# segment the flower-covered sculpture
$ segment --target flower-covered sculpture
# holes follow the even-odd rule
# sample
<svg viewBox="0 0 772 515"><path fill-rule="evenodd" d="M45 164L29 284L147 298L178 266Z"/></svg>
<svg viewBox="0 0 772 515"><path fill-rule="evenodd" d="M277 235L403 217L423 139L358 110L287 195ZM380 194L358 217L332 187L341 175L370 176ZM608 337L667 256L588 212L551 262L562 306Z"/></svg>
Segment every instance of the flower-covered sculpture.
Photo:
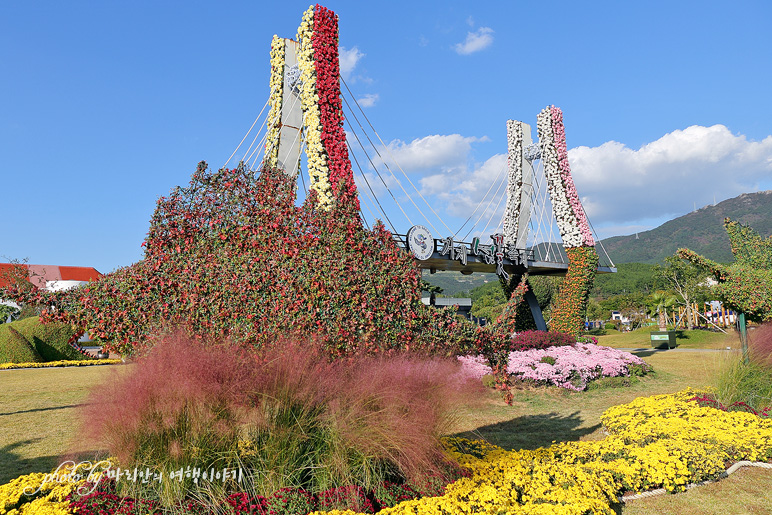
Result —
<svg viewBox="0 0 772 515"><path fill-rule="evenodd" d="M334 12L316 4L305 12L297 34L297 40L300 45L298 57L302 87L300 93L304 122L304 133L310 180L310 189L315 192L317 201L322 208L329 209L334 202L342 202L349 205L351 213L358 211L359 204L346 142L340 93L340 72L338 50L338 21ZM273 83L283 81L284 59L284 46L275 36L271 54L272 71L271 80L272 92L268 139L266 145L266 155L269 165L276 165L278 153L278 132L281 125L281 105L282 87Z"/></svg>
<svg viewBox="0 0 772 515"><path fill-rule="evenodd" d="M269 167L278 167L278 161L279 141L281 125L285 60L285 43L284 39L274 35L272 42L270 59L271 67L270 85L271 93L269 100L270 110L267 120L267 138L265 159Z"/></svg>
<svg viewBox="0 0 772 515"><path fill-rule="evenodd" d="M581 331L583 314L585 310L588 295L593 283L599 259L594 247L595 243L588 221L583 209L570 173L562 111L553 105L541 111L537 118L537 128L541 149L542 159L553 211L569 261L569 268L561 287L552 313L553 317L550 329L576 335Z"/></svg>
<svg viewBox="0 0 772 515"><path fill-rule="evenodd" d="M519 228L523 174L522 166L523 142L523 133L522 122L508 119L507 124L508 156L508 180L506 212L504 218L504 236L505 242L516 243Z"/></svg>

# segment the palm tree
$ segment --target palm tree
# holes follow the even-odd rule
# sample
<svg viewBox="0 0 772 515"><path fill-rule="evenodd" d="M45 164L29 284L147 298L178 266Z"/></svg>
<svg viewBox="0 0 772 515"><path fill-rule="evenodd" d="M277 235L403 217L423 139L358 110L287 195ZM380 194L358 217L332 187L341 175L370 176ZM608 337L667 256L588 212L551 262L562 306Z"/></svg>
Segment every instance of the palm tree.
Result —
<svg viewBox="0 0 772 515"><path fill-rule="evenodd" d="M658 325L660 331L667 331L666 314L666 309L676 304L677 300L677 297L664 291L656 291L650 297L650 308L652 313L658 313Z"/></svg>

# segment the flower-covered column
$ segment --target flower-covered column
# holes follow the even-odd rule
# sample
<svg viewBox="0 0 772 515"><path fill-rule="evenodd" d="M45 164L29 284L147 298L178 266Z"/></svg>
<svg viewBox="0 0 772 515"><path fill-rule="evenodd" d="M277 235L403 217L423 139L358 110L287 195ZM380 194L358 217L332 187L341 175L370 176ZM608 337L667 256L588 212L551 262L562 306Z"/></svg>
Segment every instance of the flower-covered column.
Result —
<svg viewBox="0 0 772 515"><path fill-rule="evenodd" d="M305 12L297 36L301 46L298 58L303 86L301 97L304 113L309 174L311 178L311 188L316 192L319 205L328 210L334 202L340 202L358 211L359 205L355 183L347 150L340 93L340 75L338 49L338 26L336 13L317 4Z"/></svg>
<svg viewBox="0 0 772 515"><path fill-rule="evenodd" d="M269 101L270 109L267 120L267 131L265 160L267 165L274 168L278 166L279 139L280 138L284 79L285 57L285 43L284 39L274 35L272 40L270 60L271 68L270 84L271 94Z"/></svg>
<svg viewBox="0 0 772 515"><path fill-rule="evenodd" d="M504 219L504 241L513 244L517 241L521 203L523 174L522 167L523 139L523 130L521 121L507 120L508 159L508 174L507 201Z"/></svg>
<svg viewBox="0 0 772 515"><path fill-rule="evenodd" d="M537 127L546 179L554 214L569 261L569 268L560 289L552 315L551 330L578 335L583 327L582 319L590 289L594 281L599 259L594 247L594 239L571 176L568 159L562 111L553 105L544 109L537 117Z"/></svg>

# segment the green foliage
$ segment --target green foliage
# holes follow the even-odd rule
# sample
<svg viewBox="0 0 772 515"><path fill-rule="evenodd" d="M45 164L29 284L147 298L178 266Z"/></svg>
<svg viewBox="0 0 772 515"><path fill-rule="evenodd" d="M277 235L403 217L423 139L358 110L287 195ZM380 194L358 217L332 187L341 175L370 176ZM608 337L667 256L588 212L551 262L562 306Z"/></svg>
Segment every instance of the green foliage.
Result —
<svg viewBox="0 0 772 515"><path fill-rule="evenodd" d="M586 316L590 321L603 320L608 320L610 317L612 310L604 308L598 301L593 298L589 298L587 303Z"/></svg>
<svg viewBox="0 0 772 515"><path fill-rule="evenodd" d="M430 293L440 294L444 291L441 287L434 285L423 279L421 279L421 291L429 292Z"/></svg>
<svg viewBox="0 0 772 515"><path fill-rule="evenodd" d="M13 306L8 305L0 303L0 324L5 323L8 319L9 315L13 320L19 315L20 311L19 309Z"/></svg>
<svg viewBox="0 0 772 515"><path fill-rule="evenodd" d="M0 326L0 363L23 363L40 362L43 360L28 340L13 327L13 323Z"/></svg>
<svg viewBox="0 0 772 515"><path fill-rule="evenodd" d="M37 317L30 317L0 326L0 328L12 328L16 330L31 344L35 351L44 361L75 360L91 359L77 350L68 342L77 334L69 325L62 323L55 323L42 324Z"/></svg>
<svg viewBox="0 0 772 515"><path fill-rule="evenodd" d="M752 360L746 364L742 359L738 358L725 363L716 378L715 393L717 400L726 406L742 401L757 411L761 411L765 408L772 406L772 367L760 362Z"/></svg>
<svg viewBox="0 0 772 515"><path fill-rule="evenodd" d="M506 304L507 300L501 287L500 282L496 281L477 287L470 292L470 297L473 303L470 314L474 316L487 319L489 321L495 320L501 313Z"/></svg>
<svg viewBox="0 0 772 515"><path fill-rule="evenodd" d="M685 308L688 329L692 329L693 322L692 312L694 303L700 303L709 300L711 296L708 285L709 274L702 268L682 259L677 255L667 257L665 267L659 265L655 266L655 275L658 285L671 292L676 297L677 303Z"/></svg>
<svg viewBox="0 0 772 515"><path fill-rule="evenodd" d="M592 291L593 296L605 298L615 295L632 292L643 292L648 293L654 289L655 279L655 265L640 263L623 263L617 265L617 272L610 274L598 274L595 279Z"/></svg>
<svg viewBox="0 0 772 515"><path fill-rule="evenodd" d="M599 259L594 247L575 247L566 249L569 260L569 266L568 271L561 285L552 313L551 331L561 332L575 336L579 335L584 327L583 318L585 314L588 296L595 277Z"/></svg>
<svg viewBox="0 0 772 515"><path fill-rule="evenodd" d="M688 249L679 249L678 256L689 261L705 273L711 273L719 283L712 288L714 295L724 302L729 308L746 314L747 320L759 322L772 319L772 258L772 238L763 239L756 231L749 227L727 218L724 223L736 261L730 265L721 265L703 257Z"/></svg>
<svg viewBox="0 0 772 515"><path fill-rule="evenodd" d="M468 275L464 275L459 272L453 271L437 271L432 274L427 270L422 271L422 277L427 283L442 288L443 296L451 297L464 292L464 297L470 297L469 293L473 290L480 287L493 284L498 284L498 279L495 273L475 273Z"/></svg>

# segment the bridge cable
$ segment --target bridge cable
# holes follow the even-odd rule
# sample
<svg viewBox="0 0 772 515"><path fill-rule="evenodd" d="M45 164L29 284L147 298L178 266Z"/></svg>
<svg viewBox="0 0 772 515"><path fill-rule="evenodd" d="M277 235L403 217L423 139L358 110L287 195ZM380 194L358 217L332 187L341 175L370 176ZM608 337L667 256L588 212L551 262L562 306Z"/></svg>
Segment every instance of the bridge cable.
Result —
<svg viewBox="0 0 772 515"><path fill-rule="evenodd" d="M394 157L389 148L383 141L362 109L354 97L345 81L341 76L341 81L357 106L373 132L383 146L387 151L394 162L413 188L419 195L424 202L444 226L450 234L452 231L426 200L407 175ZM415 203L410 195L405 190L401 183L396 177L381 155L376 146L372 142L365 131L368 140L378 156L403 190L414 206L434 230L439 233L429 220ZM354 116L355 119L364 133L364 129L356 115L350 107L347 100L341 95Z"/></svg>
<svg viewBox="0 0 772 515"><path fill-rule="evenodd" d="M223 168L227 166L230 161L244 142L262 115L265 109L269 104L270 100L273 90L272 90L265 104L255 119L253 123L240 142L223 166Z"/></svg>
<svg viewBox="0 0 772 515"><path fill-rule="evenodd" d="M499 196L499 199L493 211L492 211L488 221L483 232L483 233L487 233L488 232L488 228L490 224L497 212L502 201L506 196L507 195L503 194ZM503 185L506 181L502 180L501 185ZM498 189L497 192L498 194Z"/></svg>
<svg viewBox="0 0 772 515"><path fill-rule="evenodd" d="M357 134L353 129L347 118L346 120L351 130L352 128L351 132L354 136L363 152L367 158L369 163L375 171L384 186L402 213L411 225L414 225L410 218L404 210L401 205L396 199L393 194L391 190L387 185L377 168L372 161L372 160L362 144L362 143ZM394 227L389 220L389 223L394 231L395 235L397 232ZM381 209L388 220L388 216L385 215L385 212L381 206ZM351 148L350 144L348 148ZM374 191L373 193L374 197L375 195ZM355 118L356 120L356 116L354 114ZM407 192L404 193L407 195ZM368 184L369 187L369 181ZM361 128L361 123L360 126ZM366 132L365 135L366 137ZM347 143L348 145L348 140ZM352 154L353 156L353 151ZM404 192L404 187L403 190ZM409 199L409 194L408 197ZM380 207L380 202L379 205ZM431 222L430 223L431 226Z"/></svg>
<svg viewBox="0 0 772 515"><path fill-rule="evenodd" d="M469 222L480 207L485 201L492 189L494 184L499 180L501 174L504 170L504 167L502 169L493 181L491 181L490 185L487 191L473 211L466 220L453 235L455 239L455 237L466 225Z"/></svg>
<svg viewBox="0 0 772 515"><path fill-rule="evenodd" d="M462 241L466 240L466 239L478 226L483 217L490 207L492 202L496 197L501 189L501 188L505 181L500 179L499 185L489 201L486 207L480 214L480 215L475 223L465 235L462 239ZM503 175L500 172L499 176Z"/></svg>
<svg viewBox="0 0 772 515"><path fill-rule="evenodd" d="M368 189L369 189L372 194L375 201L383 214L385 218L396 235L397 232L393 224L386 213L386 212L380 203L365 174L361 167L357 158L347 138L346 143L349 149L349 152L361 174L364 179ZM361 147L361 142L356 134L352 130L352 134L354 134L355 138ZM412 224L412 223L408 217L408 222ZM378 219L374 216L373 217L374 219Z"/></svg>

